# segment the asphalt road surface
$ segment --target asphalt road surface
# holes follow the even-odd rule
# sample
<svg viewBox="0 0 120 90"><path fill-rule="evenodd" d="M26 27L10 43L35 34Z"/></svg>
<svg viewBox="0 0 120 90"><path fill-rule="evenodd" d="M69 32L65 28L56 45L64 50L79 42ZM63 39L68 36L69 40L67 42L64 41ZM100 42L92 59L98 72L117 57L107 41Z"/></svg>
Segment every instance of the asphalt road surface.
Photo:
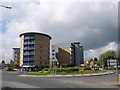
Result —
<svg viewBox="0 0 120 90"><path fill-rule="evenodd" d="M101 76L97 76L81 77L71 77L65 78L67 77L53 78L49 78L33 77L18 77L18 75L22 75L20 73L16 72L11 72L3 71L2 74L2 88L7 88L5 87L10 88L118 88L117 84L118 84L116 76L116 74L107 75Z"/></svg>

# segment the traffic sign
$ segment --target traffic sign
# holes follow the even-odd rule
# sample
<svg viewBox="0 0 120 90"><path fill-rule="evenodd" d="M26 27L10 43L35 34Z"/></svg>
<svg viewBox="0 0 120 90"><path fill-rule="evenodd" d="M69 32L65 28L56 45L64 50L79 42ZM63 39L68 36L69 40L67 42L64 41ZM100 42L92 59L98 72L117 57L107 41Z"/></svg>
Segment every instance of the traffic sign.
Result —
<svg viewBox="0 0 120 90"><path fill-rule="evenodd" d="M58 67L54 67L54 69L58 69Z"/></svg>
<svg viewBox="0 0 120 90"><path fill-rule="evenodd" d="M108 60L107 63L108 66L117 66L117 60Z"/></svg>

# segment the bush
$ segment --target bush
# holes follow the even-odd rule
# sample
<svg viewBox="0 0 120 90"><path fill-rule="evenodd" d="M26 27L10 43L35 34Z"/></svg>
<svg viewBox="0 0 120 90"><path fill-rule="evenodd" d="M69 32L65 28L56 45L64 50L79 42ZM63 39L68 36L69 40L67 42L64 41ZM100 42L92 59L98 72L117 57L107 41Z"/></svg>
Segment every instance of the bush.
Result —
<svg viewBox="0 0 120 90"><path fill-rule="evenodd" d="M64 72L67 71L63 68L59 68L58 67L57 72Z"/></svg>
<svg viewBox="0 0 120 90"><path fill-rule="evenodd" d="M84 70L79 70L79 72L84 72Z"/></svg>
<svg viewBox="0 0 120 90"><path fill-rule="evenodd" d="M64 69L66 73L71 73L72 71L72 69L70 68L66 68Z"/></svg>
<svg viewBox="0 0 120 90"><path fill-rule="evenodd" d="M53 68L49 68L49 71L55 71L55 69Z"/></svg>
<svg viewBox="0 0 120 90"><path fill-rule="evenodd" d="M49 73L49 71L43 71L43 73Z"/></svg>
<svg viewBox="0 0 120 90"><path fill-rule="evenodd" d="M53 71L57 70L55 71L59 73L65 72L66 73L79 72L87 70L92 70L88 67L70 67L68 68L60 68L56 69L52 68L45 68L41 71L39 71L39 73L43 73L45 71L49 71L47 72Z"/></svg>
<svg viewBox="0 0 120 90"><path fill-rule="evenodd" d="M46 68L42 69L42 71L55 71L55 69L53 68Z"/></svg>
<svg viewBox="0 0 120 90"><path fill-rule="evenodd" d="M49 71L38 71L38 73L49 73Z"/></svg>
<svg viewBox="0 0 120 90"><path fill-rule="evenodd" d="M43 69L41 70L43 71L49 71L50 68L45 68Z"/></svg>
<svg viewBox="0 0 120 90"><path fill-rule="evenodd" d="M64 68L64 70L66 73L77 72L79 71L79 68L75 67L70 67L72 68Z"/></svg>
<svg viewBox="0 0 120 90"><path fill-rule="evenodd" d="M38 71L38 73L43 73L43 71Z"/></svg>
<svg viewBox="0 0 120 90"><path fill-rule="evenodd" d="M79 70L92 70L88 67L79 67Z"/></svg>
<svg viewBox="0 0 120 90"><path fill-rule="evenodd" d="M112 67L110 67L109 70L116 70L116 68Z"/></svg>

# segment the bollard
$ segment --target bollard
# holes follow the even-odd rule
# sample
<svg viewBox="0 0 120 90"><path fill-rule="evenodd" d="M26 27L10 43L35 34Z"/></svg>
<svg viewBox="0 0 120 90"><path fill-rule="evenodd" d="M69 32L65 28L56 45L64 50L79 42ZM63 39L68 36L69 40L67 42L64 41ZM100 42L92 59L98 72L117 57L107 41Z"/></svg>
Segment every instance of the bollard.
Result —
<svg viewBox="0 0 120 90"><path fill-rule="evenodd" d="M118 83L120 86L120 74L118 74Z"/></svg>

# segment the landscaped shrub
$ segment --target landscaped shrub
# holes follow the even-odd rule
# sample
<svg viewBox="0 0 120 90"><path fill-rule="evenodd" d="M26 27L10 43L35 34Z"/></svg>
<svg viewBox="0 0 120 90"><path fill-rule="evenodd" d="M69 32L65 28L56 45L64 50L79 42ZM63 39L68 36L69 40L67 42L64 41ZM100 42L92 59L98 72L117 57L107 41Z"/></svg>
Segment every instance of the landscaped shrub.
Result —
<svg viewBox="0 0 120 90"><path fill-rule="evenodd" d="M55 70L58 72L63 72L67 71L63 68L59 68Z"/></svg>
<svg viewBox="0 0 120 90"><path fill-rule="evenodd" d="M116 70L116 68L112 67L110 67L109 70ZM107 69L108 69L108 68L107 67Z"/></svg>
<svg viewBox="0 0 120 90"><path fill-rule="evenodd" d="M88 67L79 67L79 70L92 70Z"/></svg>
<svg viewBox="0 0 120 90"><path fill-rule="evenodd" d="M79 70L79 72L84 72L84 70Z"/></svg>
<svg viewBox="0 0 120 90"><path fill-rule="evenodd" d="M87 67L85 67L84 70L91 70L91 68Z"/></svg>
<svg viewBox="0 0 120 90"><path fill-rule="evenodd" d="M51 72L51 71L59 73L68 73L77 72L81 72L87 70L92 70L88 67L70 67L68 68L60 68L56 69L52 68L45 68L41 71L39 71L39 73L43 73L45 71Z"/></svg>
<svg viewBox="0 0 120 90"><path fill-rule="evenodd" d="M43 71L43 73L49 73L49 71Z"/></svg>
<svg viewBox="0 0 120 90"><path fill-rule="evenodd" d="M49 73L49 71L38 71L38 73Z"/></svg>
<svg viewBox="0 0 120 90"><path fill-rule="evenodd" d="M64 69L66 73L77 72L79 71L79 68L75 67L72 67L68 68L64 68Z"/></svg>
<svg viewBox="0 0 120 90"><path fill-rule="evenodd" d="M71 68L72 72L76 72L79 71L79 67L75 67Z"/></svg>
<svg viewBox="0 0 120 90"><path fill-rule="evenodd" d="M55 69L53 68L49 68L49 71L55 71Z"/></svg>
<svg viewBox="0 0 120 90"><path fill-rule="evenodd" d="M87 72L94 71L96 70L85 70Z"/></svg>
<svg viewBox="0 0 120 90"><path fill-rule="evenodd" d="M49 71L50 68L45 68L43 69L41 70L43 71Z"/></svg>
<svg viewBox="0 0 120 90"><path fill-rule="evenodd" d="M72 71L72 69L70 68L66 68L64 69L66 73L71 73Z"/></svg>
<svg viewBox="0 0 120 90"><path fill-rule="evenodd" d="M38 73L43 73L43 71L38 71Z"/></svg>

